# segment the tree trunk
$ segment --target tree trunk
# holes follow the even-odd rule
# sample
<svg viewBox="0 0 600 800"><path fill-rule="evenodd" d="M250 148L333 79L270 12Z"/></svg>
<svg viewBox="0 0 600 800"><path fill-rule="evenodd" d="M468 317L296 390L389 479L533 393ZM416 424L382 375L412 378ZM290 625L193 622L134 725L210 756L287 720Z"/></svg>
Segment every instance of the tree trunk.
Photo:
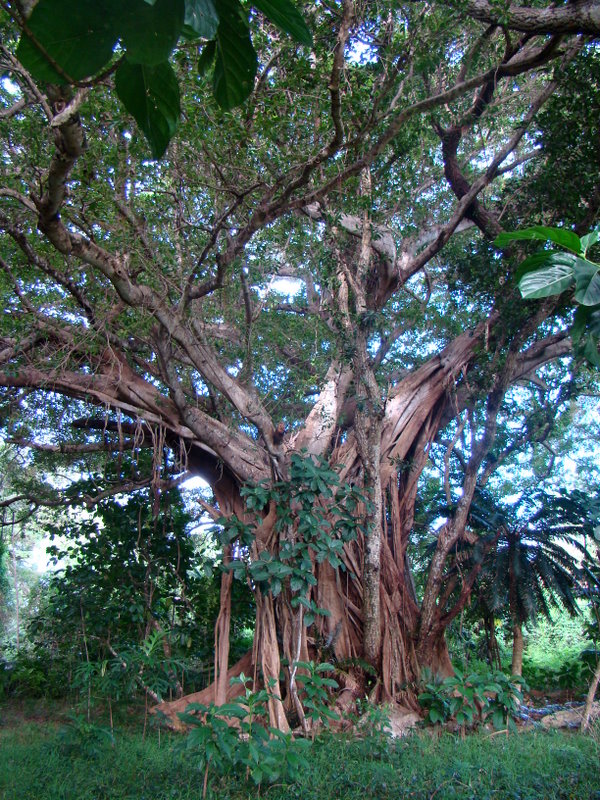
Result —
<svg viewBox="0 0 600 800"><path fill-rule="evenodd" d="M11 534L11 552L12 558L11 563L13 575L14 592L15 600L15 614L16 636L16 647L17 653L20 649L20 597L17 558L17 546L15 530L16 526L15 519L15 513L12 509Z"/></svg>
<svg viewBox="0 0 600 800"><path fill-rule="evenodd" d="M581 724L581 730L586 731L589 726L594 699L600 680L600 659L596 666L596 667L588 692Z"/></svg>
<svg viewBox="0 0 600 800"><path fill-rule="evenodd" d="M501 669L501 664L500 653L496 633L495 622L493 614L484 615L484 623L486 639L486 647L489 666L493 669Z"/></svg>
<svg viewBox="0 0 600 800"><path fill-rule="evenodd" d="M403 381L383 405L367 369L355 369L363 378L362 387L356 387L357 409L342 443L336 429L348 383L347 372L334 364L329 373L330 379L305 427L294 440L294 451L304 450L314 457L325 453L329 442L338 440L327 460L338 470L341 482L364 487L372 501L362 518L367 535L360 533L354 541L346 542L340 554L344 569L313 559L314 584L305 599L328 613L317 616L309 629L302 624L298 609L291 609L286 586L276 598L256 588L257 617L251 675L264 685L272 685L273 697L269 705L270 724L288 731L290 714L298 717L294 663L299 660L334 661L346 706L366 693L373 668L377 676L373 697L419 710L415 688L424 667L445 678L453 672L444 633L447 624L468 602L476 571L466 576L455 603L438 605L446 561L451 548L464 533L469 506L476 484L477 469L491 442L495 415L491 412L484 436L470 462L461 503L455 516L438 536L438 543L422 605L418 604L406 552L414 519L418 480L428 460L429 448L439 429L448 397L448 375L456 375L472 355L479 336L471 333L457 337L439 357L433 359ZM276 533L277 507L273 504L257 526L250 556L255 560L264 549L277 559L281 540ZM244 517L239 488L233 480L219 484L219 507ZM218 651L218 700L230 692L223 682L230 676ZM168 713L168 704L162 704L161 711ZM222 611L228 601L222 595Z"/></svg>
<svg viewBox="0 0 600 800"><path fill-rule="evenodd" d="M512 654L511 675L522 676L523 653L524 649L524 642L522 626L521 622L515 622L513 625L513 643Z"/></svg>
<svg viewBox="0 0 600 800"><path fill-rule="evenodd" d="M220 605L219 612L215 626L215 682L215 696L214 701L218 706L225 703L229 686L228 681L228 671L231 615L231 596L233 577L232 572L223 572L221 576L220 599ZM230 561L230 547L225 549L223 562L225 567Z"/></svg>
<svg viewBox="0 0 600 800"><path fill-rule="evenodd" d="M381 661L381 640L382 630L381 607L381 563L383 506L380 464L381 440L381 409L374 407L378 400L364 397L364 411L357 411L356 427L358 447L364 471L363 483L369 500L369 506L365 514L365 524L366 536L364 546L363 571L363 653L365 660L378 669ZM371 375L372 381L376 388L375 377Z"/></svg>

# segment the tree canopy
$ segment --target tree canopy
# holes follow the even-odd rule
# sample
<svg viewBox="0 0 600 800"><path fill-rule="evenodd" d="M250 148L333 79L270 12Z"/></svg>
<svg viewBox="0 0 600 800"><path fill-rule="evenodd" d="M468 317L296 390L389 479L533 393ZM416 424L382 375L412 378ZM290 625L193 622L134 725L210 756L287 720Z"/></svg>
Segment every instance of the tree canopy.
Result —
<svg viewBox="0 0 600 800"><path fill-rule="evenodd" d="M257 585L257 660L265 680L280 680L280 658L307 661L318 632L341 659L361 658L381 675L382 696L409 701L407 688L422 665L448 671L443 630L467 603L479 570L475 565L452 598L442 592L450 551L467 534L469 509L477 486L503 479L528 459L538 477L553 465L549 438L596 378L573 352L569 330L574 318L571 290L527 302L518 293L518 266L533 250L527 241L493 243L501 233L539 224L582 237L596 225L600 206L596 138L600 114L597 3L500 9L488 3L354 1L297 4L311 38L280 36L272 10L284 5L260 1L244 18L258 64L247 99L235 108L218 101L198 68L213 38L173 38L166 63L181 90L179 127L157 145L134 112L146 140L129 115L125 93L149 97L149 88L104 68L131 51L127 34L111 32L105 60L61 81L35 71L23 52L27 15L2 11L0 106L0 285L5 309L0 330L0 381L5 437L33 452L94 471L104 454L149 451L152 461L126 459L106 492L150 486L156 496L192 474L201 475L215 492L209 513L250 525L251 535L224 542L224 561L273 559L303 538L305 517L283 518L276 487L290 480L293 463L320 465L300 470L321 514L336 519L339 495L317 490L330 468L346 498L354 485L364 492L357 505L361 528L339 548L339 565L308 548L311 576L304 600L328 612L305 621L288 575L280 591ZM420 492L432 474L451 503L419 596L410 576ZM217 638L217 697L223 702L227 689L230 570L222 578ZM272 724L286 728L282 702L269 701ZM598 333L589 316L584 339L597 349ZM248 486L263 486L262 502L248 500ZM296 702L290 670L285 703ZM221 21L232 2L214 3ZM30 502L52 501L38 493Z"/></svg>

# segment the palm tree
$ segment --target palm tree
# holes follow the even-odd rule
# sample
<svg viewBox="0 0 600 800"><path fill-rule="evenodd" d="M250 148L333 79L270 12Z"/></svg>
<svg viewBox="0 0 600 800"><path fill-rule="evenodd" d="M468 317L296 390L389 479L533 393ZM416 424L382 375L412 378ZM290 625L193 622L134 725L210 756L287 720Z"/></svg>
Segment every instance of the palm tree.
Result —
<svg viewBox="0 0 600 800"><path fill-rule="evenodd" d="M595 558L586 553L586 560L583 565L582 594L588 602L592 615L592 620L587 630L589 637L593 639L597 647L600 640L600 489L594 493L577 490L554 497L548 509L548 522L556 527L561 527L572 533L576 531L583 540L586 546L588 541L594 545ZM590 683L580 729L585 730L589 724L594 699L600 680L600 659L599 657Z"/></svg>
<svg viewBox="0 0 600 800"><path fill-rule="evenodd" d="M580 529L572 524L566 524L560 513L560 506L549 514L549 498L540 493L529 501L522 501L508 509L503 509L488 492L480 491L471 512L471 527L477 538L494 536L496 545L488 549L479 576L475 594L484 616L497 615L506 610L511 621L513 638L511 671L515 675L521 675L524 644L523 627L526 622L534 622L540 614L550 620L552 608L563 607L573 616L579 613L576 601L579 583L578 557L585 557L587 553L579 537Z"/></svg>

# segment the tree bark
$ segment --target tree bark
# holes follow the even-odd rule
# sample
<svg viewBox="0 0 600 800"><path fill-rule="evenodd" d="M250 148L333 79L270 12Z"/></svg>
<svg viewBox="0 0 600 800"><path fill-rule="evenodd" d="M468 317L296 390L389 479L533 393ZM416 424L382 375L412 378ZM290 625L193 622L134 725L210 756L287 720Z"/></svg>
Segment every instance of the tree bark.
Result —
<svg viewBox="0 0 600 800"><path fill-rule="evenodd" d="M335 443L328 461L339 468L341 481L368 487L381 503L374 503L366 522L380 527L380 534L369 542L369 534L346 544L341 555L346 572L333 569L327 562L313 564L316 583L307 597L330 614L317 617L310 629L300 628L282 593L276 600L257 591L257 621L251 673L266 683L272 681L275 694L284 699L270 701L270 723L285 730L289 727L288 715L295 705L293 679L288 668L285 688L280 682L281 661L284 657L290 665L299 659L336 659L349 689L347 698L364 692L364 678L353 674L354 666L361 657L374 666L380 679L377 697L419 709L412 689L424 666L443 677L453 673L445 637L445 627L468 602L478 569L465 576L452 606L439 605L445 566L452 547L464 536L471 499L475 490L479 468L494 441L497 411L507 379L521 368L518 360L509 358L488 399L486 422L480 439L475 441L456 512L439 534L422 603L418 604L408 567L407 546L414 519L417 481L427 462L429 448L437 434L448 403L456 404L457 396L449 393L449 376L457 375L472 357L487 328L483 324L474 331L459 335L443 352L402 381L385 404L379 433L377 414L365 413L373 408L374 391L363 389L352 423L341 443L335 444L336 416L340 411L347 384L347 372L333 364L329 381L315 406L321 410L298 435L293 448L304 447L313 440L307 452L317 455L326 451L326 442ZM273 505L255 531L254 559L265 548L276 557L279 545L274 529L278 509ZM222 478L220 504L242 512L239 483ZM382 445L377 459L379 435Z"/></svg>
<svg viewBox="0 0 600 800"><path fill-rule="evenodd" d="M470 0L462 6L472 17L488 24L497 25L530 34L585 34L595 36L600 35L600 6L593 0L572 3L557 7L552 5L546 8L532 8L510 4L507 8L503 8L500 16L494 3L487 0Z"/></svg>
<svg viewBox="0 0 600 800"><path fill-rule="evenodd" d="M595 696L600 680L600 661L599 659L587 694L581 725L581 730L586 731L589 726Z"/></svg>
<svg viewBox="0 0 600 800"><path fill-rule="evenodd" d="M524 641L522 624L516 621L513 625L513 643L512 652L511 675L522 676L523 655L524 649Z"/></svg>

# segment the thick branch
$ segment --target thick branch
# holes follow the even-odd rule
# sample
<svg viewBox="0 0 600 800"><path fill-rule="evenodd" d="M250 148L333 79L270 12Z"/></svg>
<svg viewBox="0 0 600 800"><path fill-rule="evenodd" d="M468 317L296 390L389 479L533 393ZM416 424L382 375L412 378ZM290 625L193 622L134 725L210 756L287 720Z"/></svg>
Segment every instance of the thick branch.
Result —
<svg viewBox="0 0 600 800"><path fill-rule="evenodd" d="M497 4L484 0L467 0L467 3L460 3L460 9L479 21L531 34L545 35L568 34L582 34L594 36L600 35L600 3L590 0L586 2L574 2L558 6L552 5L545 8L531 8L523 6L510 5L499 13ZM456 3L451 0L446 0L446 4L454 7Z"/></svg>

